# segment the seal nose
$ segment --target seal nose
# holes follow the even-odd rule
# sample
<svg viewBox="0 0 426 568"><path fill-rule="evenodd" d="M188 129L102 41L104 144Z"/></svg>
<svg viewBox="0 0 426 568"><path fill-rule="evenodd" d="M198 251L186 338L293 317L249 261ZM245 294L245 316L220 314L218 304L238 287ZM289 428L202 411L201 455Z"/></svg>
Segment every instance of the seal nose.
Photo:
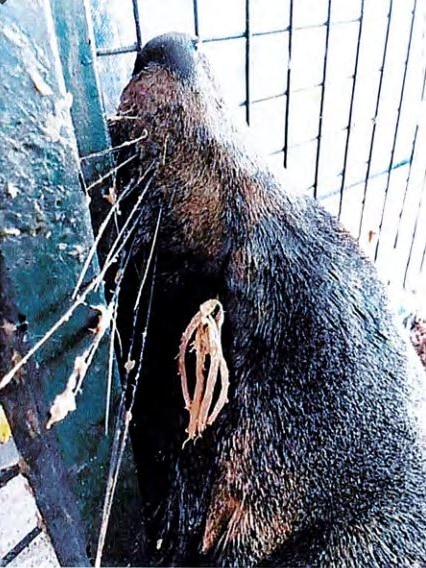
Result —
<svg viewBox="0 0 426 568"><path fill-rule="evenodd" d="M149 41L138 55L135 64L133 72L133 77L150 64L155 64L165 69L178 76L179 80L189 80L195 71L195 55L198 48L198 40L185 34L175 33L171 33L156 37Z"/></svg>

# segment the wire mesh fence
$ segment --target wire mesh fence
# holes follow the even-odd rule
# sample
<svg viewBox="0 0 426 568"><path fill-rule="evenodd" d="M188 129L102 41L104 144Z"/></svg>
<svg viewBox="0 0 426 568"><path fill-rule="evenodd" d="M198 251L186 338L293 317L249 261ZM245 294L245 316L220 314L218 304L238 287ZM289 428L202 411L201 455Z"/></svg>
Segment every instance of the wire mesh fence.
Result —
<svg viewBox="0 0 426 568"><path fill-rule="evenodd" d="M199 35L237 119L250 125L258 144L275 168L288 167L296 187L311 194L340 219L376 262L383 279L393 285L426 294L426 200L425 39L425 0L240 0L211 2L207 0L166 0L160 3L153 0L91 0L96 40L97 64L107 115L114 112L122 89L130 76L136 51L153 36L173 30Z"/></svg>

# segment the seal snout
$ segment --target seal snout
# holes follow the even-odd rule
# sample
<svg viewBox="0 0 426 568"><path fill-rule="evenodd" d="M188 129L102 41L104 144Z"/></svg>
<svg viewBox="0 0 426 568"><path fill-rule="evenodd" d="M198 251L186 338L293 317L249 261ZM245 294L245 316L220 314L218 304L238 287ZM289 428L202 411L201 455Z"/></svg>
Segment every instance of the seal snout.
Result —
<svg viewBox="0 0 426 568"><path fill-rule="evenodd" d="M185 34L175 33L169 33L154 38L147 43L137 57L133 73L133 77L149 65L155 64L162 68L166 69L182 80L190 80L195 71L196 59L195 59L198 47L198 40Z"/></svg>

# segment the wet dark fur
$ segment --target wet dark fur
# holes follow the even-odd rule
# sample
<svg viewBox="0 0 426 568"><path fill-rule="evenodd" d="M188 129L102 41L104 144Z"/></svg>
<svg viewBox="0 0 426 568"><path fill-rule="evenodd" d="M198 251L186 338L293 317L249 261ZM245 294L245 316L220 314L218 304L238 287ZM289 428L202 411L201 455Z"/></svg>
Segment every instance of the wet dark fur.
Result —
<svg viewBox="0 0 426 568"><path fill-rule="evenodd" d="M252 151L232 124L203 57L188 37L170 36L148 45L137 62L135 75L123 93L118 114L139 120L116 120L111 127L114 146L147 133L137 145L138 158L118 174L119 187L137 183L143 189L140 177L153 163L156 169L142 206L137 241L121 299L119 324L125 344L130 331L132 303L144 268L160 205L162 209L153 300L144 366L135 412L133 435L145 508L143 515L148 541L144 563L183 564L314 566L422 566L426 556L426 479L419 427L413 410L422 385L418 368L394 324L374 269L342 227L313 200L287 192ZM203 301L217 296L225 308L224 350L230 371L229 403L200 439L182 448L188 418L178 380L176 358L181 334ZM128 158L136 149L128 146L120 153L119 161ZM123 208L124 220L133 200L129 198Z"/></svg>

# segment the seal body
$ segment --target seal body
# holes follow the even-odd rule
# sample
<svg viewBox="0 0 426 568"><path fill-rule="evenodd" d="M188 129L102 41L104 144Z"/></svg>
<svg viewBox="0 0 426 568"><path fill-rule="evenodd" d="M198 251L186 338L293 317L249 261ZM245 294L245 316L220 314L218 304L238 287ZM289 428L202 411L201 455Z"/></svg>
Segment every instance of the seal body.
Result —
<svg viewBox="0 0 426 568"><path fill-rule="evenodd" d="M413 351L399 334L373 266L363 256L353 238L314 200L287 192L247 144L245 136L235 128L198 44L186 35L170 34L151 40L138 56L133 77L123 92L117 116L111 127L112 143L119 148L118 188L136 188L123 205L122 218L126 219L140 192L146 193L138 209L139 219L121 296L118 323L124 345L130 341L134 301L149 253L160 210L161 216L156 244L153 292L143 370L134 413L133 438L144 502L143 519L147 536L145 563L187 565L363 566L422 566L426 560L426 478L421 416L425 383ZM183 446L187 421L176 363L181 335L200 305L213 297L224 305L223 352L229 368L229 402L200 438Z"/></svg>

